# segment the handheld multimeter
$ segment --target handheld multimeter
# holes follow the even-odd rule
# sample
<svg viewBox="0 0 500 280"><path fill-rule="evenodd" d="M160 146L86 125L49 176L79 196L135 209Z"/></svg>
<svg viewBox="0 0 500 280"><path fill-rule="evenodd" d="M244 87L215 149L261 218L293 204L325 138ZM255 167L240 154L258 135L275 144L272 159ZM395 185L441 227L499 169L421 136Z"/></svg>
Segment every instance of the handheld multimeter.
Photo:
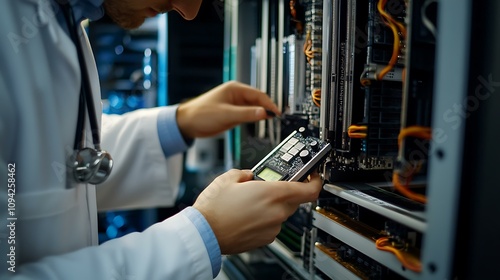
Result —
<svg viewBox="0 0 500 280"><path fill-rule="evenodd" d="M252 169L255 180L274 181L303 181L326 157L331 149L331 145L317 138L309 136L305 136L299 131L294 131L255 166ZM300 131L306 131L302 127Z"/></svg>

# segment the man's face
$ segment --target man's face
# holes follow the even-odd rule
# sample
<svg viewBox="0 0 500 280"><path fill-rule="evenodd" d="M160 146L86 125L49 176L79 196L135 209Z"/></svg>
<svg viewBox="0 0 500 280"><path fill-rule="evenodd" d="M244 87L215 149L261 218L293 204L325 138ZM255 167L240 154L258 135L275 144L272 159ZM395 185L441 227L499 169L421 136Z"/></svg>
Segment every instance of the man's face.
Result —
<svg viewBox="0 0 500 280"><path fill-rule="evenodd" d="M202 0L105 0L104 5L106 12L109 16L112 19L123 28L130 29L136 28L143 24L146 18L155 16L160 13L168 12L173 10L178 12L182 17L188 20L194 19L199 10Z"/></svg>

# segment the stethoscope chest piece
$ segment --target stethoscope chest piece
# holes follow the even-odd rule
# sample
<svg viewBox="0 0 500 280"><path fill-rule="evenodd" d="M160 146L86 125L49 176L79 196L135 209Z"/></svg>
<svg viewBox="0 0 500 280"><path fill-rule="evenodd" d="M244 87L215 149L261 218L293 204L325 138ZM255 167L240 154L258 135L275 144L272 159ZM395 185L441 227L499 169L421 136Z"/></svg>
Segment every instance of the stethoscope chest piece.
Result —
<svg viewBox="0 0 500 280"><path fill-rule="evenodd" d="M113 165L113 160L111 156L108 152L87 147L73 152L73 155L69 159L68 167L72 174L70 176L78 183L88 183L96 185L104 182L108 177L111 172Z"/></svg>

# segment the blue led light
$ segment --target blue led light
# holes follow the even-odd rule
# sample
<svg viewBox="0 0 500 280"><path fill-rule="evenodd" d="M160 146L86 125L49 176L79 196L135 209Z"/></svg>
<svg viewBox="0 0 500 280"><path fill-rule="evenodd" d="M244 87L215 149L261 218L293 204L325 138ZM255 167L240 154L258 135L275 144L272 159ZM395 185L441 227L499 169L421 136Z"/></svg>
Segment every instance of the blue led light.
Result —
<svg viewBox="0 0 500 280"><path fill-rule="evenodd" d="M107 227L106 232L107 237L111 239L116 238L118 234L118 231L116 227L112 225L111 225Z"/></svg>
<svg viewBox="0 0 500 280"><path fill-rule="evenodd" d="M120 228L124 226L125 224L125 220L122 215L118 215L113 218L113 225L117 227L118 228Z"/></svg>

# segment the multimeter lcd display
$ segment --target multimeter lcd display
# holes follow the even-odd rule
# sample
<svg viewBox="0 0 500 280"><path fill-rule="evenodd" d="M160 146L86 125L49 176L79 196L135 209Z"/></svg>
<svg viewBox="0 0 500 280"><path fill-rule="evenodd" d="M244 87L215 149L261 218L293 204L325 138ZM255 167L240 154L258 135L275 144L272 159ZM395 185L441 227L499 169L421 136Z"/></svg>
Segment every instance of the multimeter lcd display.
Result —
<svg viewBox="0 0 500 280"><path fill-rule="evenodd" d="M266 181L278 181L284 176L268 167L266 167L260 171L257 175L260 178Z"/></svg>

